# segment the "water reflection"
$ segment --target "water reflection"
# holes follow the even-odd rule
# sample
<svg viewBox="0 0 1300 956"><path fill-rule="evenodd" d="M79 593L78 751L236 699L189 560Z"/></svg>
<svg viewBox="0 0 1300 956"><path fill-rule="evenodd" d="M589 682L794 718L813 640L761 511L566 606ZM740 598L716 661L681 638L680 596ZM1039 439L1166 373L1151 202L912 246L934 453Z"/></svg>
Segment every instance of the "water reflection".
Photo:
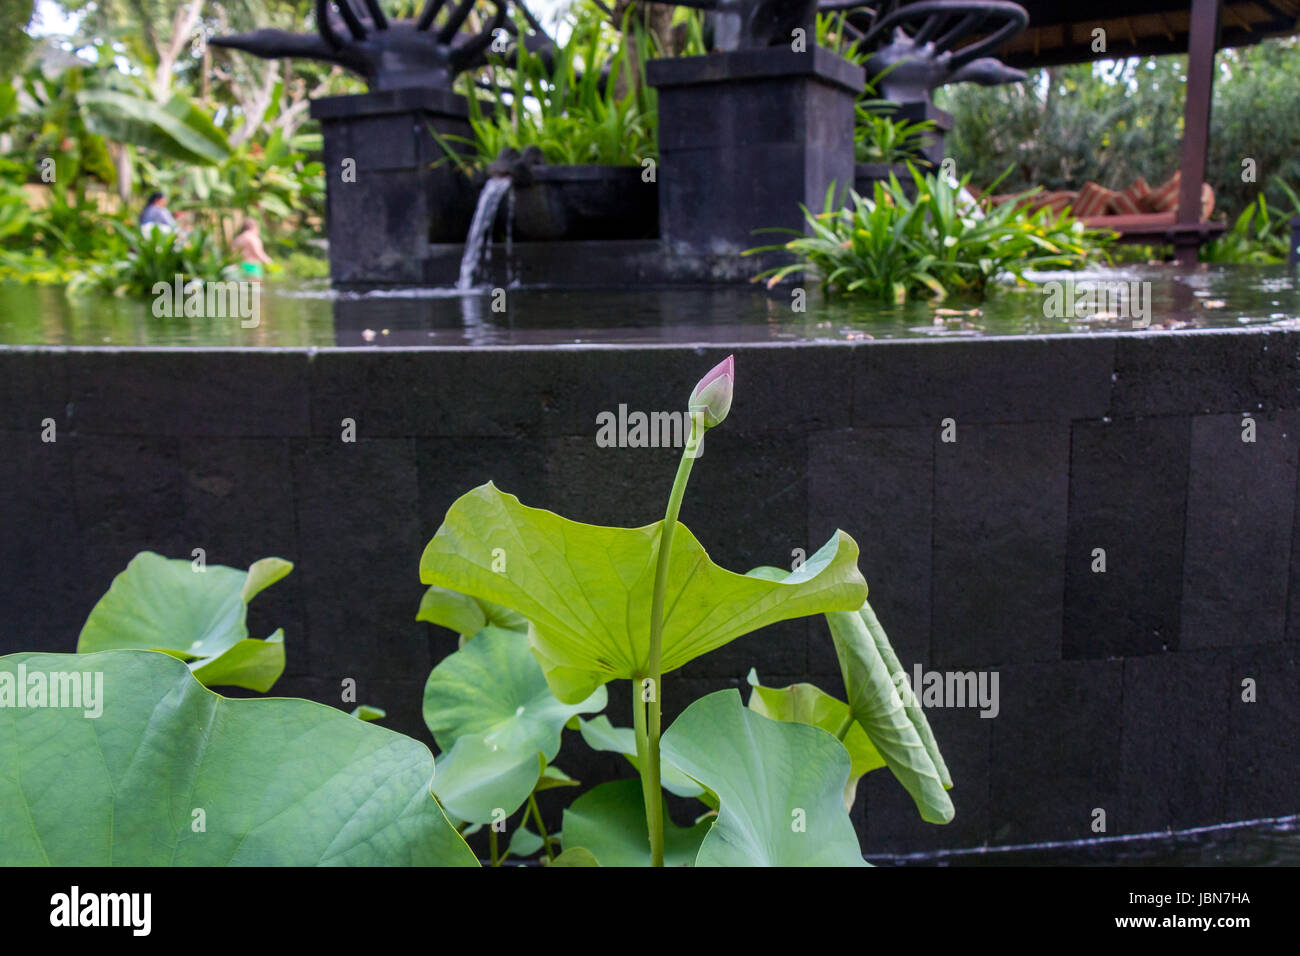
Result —
<svg viewBox="0 0 1300 956"><path fill-rule="evenodd" d="M1300 866L1300 815L1201 827L1185 830L1106 838L899 855L867 855L868 860L878 865L933 866Z"/></svg>
<svg viewBox="0 0 1300 956"><path fill-rule="evenodd" d="M293 285L268 283L261 298L261 314L256 328L243 328L237 318L155 317L150 301L108 297L72 300L58 287L0 285L0 344L112 346L281 347L486 346L576 344L690 344L798 341L859 341L890 338L940 338L1133 330L1134 319L1088 303L1064 316L1046 306L1051 283L1136 283L1148 297L1151 330L1234 327L1258 324L1300 328L1300 298L1294 277L1283 267L1218 267L1183 273L1168 267L1136 266L1075 273L1043 273L1027 288L999 288L984 301L914 302L898 306L782 289L768 291L760 286L651 289L560 290L416 289L335 293L323 283Z"/></svg>

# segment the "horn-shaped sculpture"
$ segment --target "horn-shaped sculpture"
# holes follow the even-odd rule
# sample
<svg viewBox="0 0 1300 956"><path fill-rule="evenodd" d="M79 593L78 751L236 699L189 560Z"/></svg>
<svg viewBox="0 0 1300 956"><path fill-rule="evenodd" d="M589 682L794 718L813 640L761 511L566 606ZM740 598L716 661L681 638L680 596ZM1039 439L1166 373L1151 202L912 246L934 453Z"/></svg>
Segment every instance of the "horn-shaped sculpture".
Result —
<svg viewBox="0 0 1300 956"><path fill-rule="evenodd" d="M336 63L362 76L372 91L414 87L450 89L457 74L480 63L496 32L507 27L506 0L489 0L495 7L495 13L479 33L459 33L478 0L427 0L417 19L388 19L376 0L315 0L317 34L300 34L270 28L211 40L214 45L243 50L263 58L301 57ZM439 27L434 23L443 9L449 11Z"/></svg>
<svg viewBox="0 0 1300 956"><path fill-rule="evenodd" d="M988 86L1025 80L1025 74L987 55L1028 26L1028 14L1020 5L1004 0L924 0L901 3L891 0L868 9L858 0L821 0L821 11L844 11L846 33L865 51L875 51L866 64L869 75L879 77L878 90L883 98L898 102L927 101L931 91L945 84L968 81ZM978 38L962 46L970 37Z"/></svg>
<svg viewBox="0 0 1300 956"><path fill-rule="evenodd" d="M815 18L818 0L664 0L673 4L706 12L706 32L711 37L710 49L727 52L746 49L758 49L792 42L794 29L803 29L806 42L812 44L815 33Z"/></svg>

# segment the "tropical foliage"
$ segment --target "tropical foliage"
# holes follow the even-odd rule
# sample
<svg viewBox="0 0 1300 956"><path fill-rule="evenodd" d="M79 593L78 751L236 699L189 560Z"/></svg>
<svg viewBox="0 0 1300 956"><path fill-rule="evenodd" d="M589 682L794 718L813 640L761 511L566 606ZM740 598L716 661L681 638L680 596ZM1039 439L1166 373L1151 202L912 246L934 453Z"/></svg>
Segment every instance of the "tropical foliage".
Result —
<svg viewBox="0 0 1300 956"><path fill-rule="evenodd" d="M970 175L957 182L908 167L916 197L909 198L896 176L873 184L873 195L865 198L851 191L847 207L834 203L834 186L828 191L823 212L815 214L805 209L808 234L786 229L796 237L783 244L755 248L747 253L791 252L795 261L762 272L772 285L794 274L808 274L829 291L869 296L882 301L900 303L915 296L943 298L953 294L984 295L995 278L1005 275L1021 278L1027 269L1076 269L1103 251L1109 234L1087 230L1067 212L1056 213L1046 208L1032 211L1010 202L990 207L963 192Z"/></svg>
<svg viewBox="0 0 1300 956"><path fill-rule="evenodd" d="M866 77L865 85L855 104L855 160L860 163L894 164L920 160L920 152L928 143L928 136L937 126L932 120L910 121L895 116L898 104L878 96L876 87L884 74ZM861 49L859 36L851 38L845 27L845 13L819 14L817 21L817 43L831 49L860 65L865 65L871 54Z"/></svg>
<svg viewBox="0 0 1300 956"><path fill-rule="evenodd" d="M1124 189L1140 175L1152 184L1166 180L1178 167L1186 77L1186 56L1169 56L1033 70L1025 83L991 87L963 84L943 88L936 97L938 104L953 113L956 124L945 145L960 174L968 173L981 189L1012 167L1002 186L1007 193L1039 186L1046 190L1076 189L1089 179L1109 188ZM1216 59L1207 179L1215 191L1216 205L1232 222L1265 191L1271 206L1288 204L1278 183L1300 184L1300 102L1293 93L1300 78L1297 37L1271 39L1250 47L1220 50Z"/></svg>
<svg viewBox="0 0 1300 956"><path fill-rule="evenodd" d="M268 251L277 259L306 254L322 232L324 193L319 134L305 128L309 95L360 88L340 71L307 63L264 62L202 43L208 33L275 23L286 26L307 16L308 4L277 2L231 5L193 0L148 0L132 4L111 2L65 4L73 32L32 42L13 82L0 85L0 230L7 240L0 256L0 278L57 282L88 273L86 283L139 293L153 283L114 282L151 258L138 248L137 216L146 195L157 188L168 194L183 231L207 236L187 244L191 261L202 241L201 263L214 268L195 277L216 278L227 259L226 244L244 216L258 219Z"/></svg>
<svg viewBox="0 0 1300 956"><path fill-rule="evenodd" d="M1264 192L1259 193L1253 202L1247 205L1228 231L1202 249L1201 257L1204 261L1226 263L1268 264L1288 261L1291 238L1290 219L1300 216L1300 196L1279 178L1273 185L1286 199L1289 206L1280 208L1270 205Z"/></svg>
<svg viewBox="0 0 1300 956"><path fill-rule="evenodd" d="M591 4L575 4L566 21L567 40L554 50L550 62L519 43L509 55L492 56L487 66L460 78L462 90L468 98L474 139L466 141L473 149L470 166L487 165L505 149L523 150L536 145L548 162L556 164L638 165L657 156L657 100L654 89L644 82L644 62L655 50L653 34L625 16L621 30ZM448 155L459 161L459 155L448 147Z"/></svg>

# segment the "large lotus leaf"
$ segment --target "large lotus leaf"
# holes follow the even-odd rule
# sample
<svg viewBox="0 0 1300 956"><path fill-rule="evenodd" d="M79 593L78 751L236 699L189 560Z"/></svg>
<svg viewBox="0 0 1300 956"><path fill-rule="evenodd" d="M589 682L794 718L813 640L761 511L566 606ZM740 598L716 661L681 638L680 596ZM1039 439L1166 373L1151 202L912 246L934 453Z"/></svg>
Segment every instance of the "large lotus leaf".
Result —
<svg viewBox="0 0 1300 956"><path fill-rule="evenodd" d="M425 721L446 758L440 760L440 776L434 787L439 799L456 815L475 822L490 822L498 808L512 814L538 783L541 770L559 752L564 724L575 715L603 710L608 694L602 686L577 705L562 704L551 692L523 634L489 626L435 667L426 684L423 709Z"/></svg>
<svg viewBox="0 0 1300 956"><path fill-rule="evenodd" d="M631 728L614 727L606 716L602 715L592 720L579 720L579 730L584 740L593 750L620 753L626 757L636 769L640 769L636 748L635 731ZM661 785L676 796L706 799L706 789L674 767L661 760ZM716 799L711 803L716 809Z"/></svg>
<svg viewBox="0 0 1300 956"><path fill-rule="evenodd" d="M475 857L448 821L428 788L435 771L433 757L421 743L316 702L276 698L226 699L203 687L180 660L159 653L122 650L83 655L21 654L0 657L0 699L37 674L102 674L102 714L88 718L83 707L0 706L0 865L106 866L203 865L476 865Z"/></svg>
<svg viewBox="0 0 1300 956"><path fill-rule="evenodd" d="M954 817L954 808L946 789L953 785L921 707L912 692L899 693L907 678L869 604L864 603L859 611L826 614L839 661L848 703L858 724L866 731L892 772L912 797L922 818L931 823L947 823Z"/></svg>
<svg viewBox="0 0 1300 956"><path fill-rule="evenodd" d="M639 528L616 528L582 524L541 509L529 508L488 482L457 499L421 558L421 580L512 608L529 620L531 645L556 697L574 704L611 679L631 678L646 672L649 652L649 623L657 548L663 522ZM840 531L796 572L777 582L725 571L711 561L702 546L684 525L673 536L662 636L662 670L667 673L739 636L778 621L831 610L856 610L866 597L866 585L856 567L857 544Z"/></svg>
<svg viewBox="0 0 1300 956"><path fill-rule="evenodd" d="M841 740L851 757L851 769L844 793L845 809L852 809L858 782L867 772L887 765L862 727L854 720L847 704L835 698L811 683L796 683L783 688L772 688L761 685L755 670L751 669L747 678L752 688L748 705L750 709L770 719L803 723L819 727L837 736L847 722L848 728Z"/></svg>
<svg viewBox="0 0 1300 956"><path fill-rule="evenodd" d="M579 797L564 811L561 838L566 854L576 848L586 848L602 866L651 866L651 857L642 786L640 780L630 779L601 784ZM691 866L712 822L705 819L688 828L676 827L664 806L664 846L666 866Z"/></svg>
<svg viewBox="0 0 1300 956"><path fill-rule="evenodd" d="M842 797L852 764L846 749L832 734L807 724L774 721L744 707L737 690L724 690L705 696L689 706L663 735L661 745L664 758L715 792L720 800L719 817L700 848L696 866L865 866L865 861Z"/></svg>
<svg viewBox="0 0 1300 956"><path fill-rule="evenodd" d="M265 558L254 563L247 572L214 564L198 572L189 560L169 559L147 550L136 555L92 610L80 634L77 649L81 653L118 649L159 650L191 663L191 668L207 686L229 685L267 692L284 670L284 648L282 631L265 641L250 641L246 623L247 605L257 593L288 574L294 565L280 558ZM229 661L219 659L233 654Z"/></svg>

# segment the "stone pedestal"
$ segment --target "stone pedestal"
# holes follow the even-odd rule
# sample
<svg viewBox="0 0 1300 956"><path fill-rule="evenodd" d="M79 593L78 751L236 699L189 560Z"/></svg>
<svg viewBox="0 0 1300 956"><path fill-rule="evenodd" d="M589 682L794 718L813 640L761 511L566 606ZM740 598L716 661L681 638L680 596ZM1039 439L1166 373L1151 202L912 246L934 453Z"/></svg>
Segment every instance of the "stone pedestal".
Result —
<svg viewBox="0 0 1300 956"><path fill-rule="evenodd" d="M319 99L311 103L311 115L320 121L323 129L331 276L336 285L425 284L431 242L463 242L473 215L474 191L430 131L434 129L452 149L469 147L447 137L472 137L464 97L441 90L409 88Z"/></svg>
<svg viewBox="0 0 1300 956"><path fill-rule="evenodd" d="M864 72L849 61L816 45L803 53L780 47L650 61L647 65L647 81L658 90L660 162L658 172L661 237L675 250L703 254L729 254L781 241L779 234L755 233L756 229L782 227L803 230L805 221L798 205L821 212L831 182L846 192L854 178L853 130L855 97L863 88Z"/></svg>

